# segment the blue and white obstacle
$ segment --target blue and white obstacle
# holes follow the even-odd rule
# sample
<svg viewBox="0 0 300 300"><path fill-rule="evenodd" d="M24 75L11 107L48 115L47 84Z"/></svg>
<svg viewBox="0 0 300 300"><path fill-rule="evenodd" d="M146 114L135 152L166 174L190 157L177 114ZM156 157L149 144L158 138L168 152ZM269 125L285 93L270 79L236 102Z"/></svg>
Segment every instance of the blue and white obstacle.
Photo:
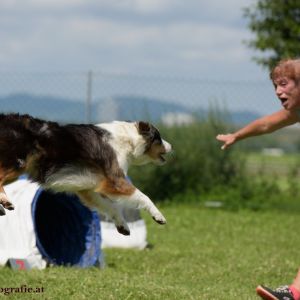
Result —
<svg viewBox="0 0 300 300"><path fill-rule="evenodd" d="M0 217L0 266L9 263L14 268L35 268L42 269L49 265L60 265L77 266L83 268L98 265L103 267L104 263L102 249L108 247L144 249L147 245L146 237L147 235L145 223L137 210L126 209L124 212L125 218L128 223L131 232L131 236L123 236L117 232L115 225L101 216L101 222L98 214L82 205L76 196L62 193L52 193L44 190L37 184L23 178L4 187L8 197L15 206L15 210L6 212L5 216Z"/></svg>

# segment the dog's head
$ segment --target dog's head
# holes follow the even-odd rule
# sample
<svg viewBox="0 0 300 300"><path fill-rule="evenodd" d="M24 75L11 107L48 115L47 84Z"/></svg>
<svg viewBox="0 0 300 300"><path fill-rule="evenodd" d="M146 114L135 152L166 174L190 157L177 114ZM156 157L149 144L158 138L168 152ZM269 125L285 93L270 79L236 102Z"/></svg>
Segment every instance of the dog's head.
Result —
<svg viewBox="0 0 300 300"><path fill-rule="evenodd" d="M146 164L147 163L152 162L158 165L162 165L166 162L165 155L169 153L172 149L171 144L162 139L158 129L151 124L143 121L135 122L138 133L141 137L139 144L135 152L135 156L133 164L138 165Z"/></svg>

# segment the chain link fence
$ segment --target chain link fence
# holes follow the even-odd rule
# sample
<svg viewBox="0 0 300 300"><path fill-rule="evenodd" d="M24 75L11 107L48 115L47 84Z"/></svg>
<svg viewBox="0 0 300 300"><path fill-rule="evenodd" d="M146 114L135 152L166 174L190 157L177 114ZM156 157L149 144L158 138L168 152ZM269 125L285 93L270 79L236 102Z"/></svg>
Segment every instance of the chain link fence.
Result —
<svg viewBox="0 0 300 300"><path fill-rule="evenodd" d="M156 122L161 121L168 124L189 122L196 116L201 116L207 113L211 107L217 107L231 113L234 121L242 123L250 121L261 115L274 112L281 107L276 97L272 84L268 78L264 81L235 81L225 80L221 81L182 77L144 76L88 71L90 72L66 73L0 73L0 112L11 112L28 113L36 117L63 122L86 123L95 123L114 120L132 120L141 119Z"/></svg>

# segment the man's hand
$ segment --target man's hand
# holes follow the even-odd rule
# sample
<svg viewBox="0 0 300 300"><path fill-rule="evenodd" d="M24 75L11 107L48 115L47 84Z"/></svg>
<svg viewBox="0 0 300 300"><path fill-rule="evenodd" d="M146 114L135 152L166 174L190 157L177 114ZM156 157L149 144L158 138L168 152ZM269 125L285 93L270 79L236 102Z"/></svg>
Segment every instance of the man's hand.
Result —
<svg viewBox="0 0 300 300"><path fill-rule="evenodd" d="M224 142L224 143L221 148L223 150L227 148L236 142L236 138L234 134L220 134L216 136L216 139L222 142Z"/></svg>

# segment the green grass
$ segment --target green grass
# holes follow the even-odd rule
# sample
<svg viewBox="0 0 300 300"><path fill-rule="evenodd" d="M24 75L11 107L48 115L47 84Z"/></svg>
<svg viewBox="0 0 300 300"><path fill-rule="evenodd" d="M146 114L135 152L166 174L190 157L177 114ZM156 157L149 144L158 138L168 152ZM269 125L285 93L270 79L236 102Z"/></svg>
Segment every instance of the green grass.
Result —
<svg viewBox="0 0 300 300"><path fill-rule="evenodd" d="M300 166L300 155L297 153L290 153L284 154L280 156L274 156L256 152L254 152L245 154L246 166L247 173L251 176L255 175L266 180L275 180L279 188L285 191L290 187L291 182L291 178L295 179L300 178L299 168Z"/></svg>
<svg viewBox="0 0 300 300"><path fill-rule="evenodd" d="M290 165L292 165L298 161L299 162L300 155L297 153L291 153L279 155L280 156L264 154L259 152L252 152L248 154L247 153L247 158L251 160L252 161L257 161L266 160L270 163L280 163Z"/></svg>
<svg viewBox="0 0 300 300"><path fill-rule="evenodd" d="M196 205L186 205L174 205L164 206L162 210L168 220L168 224L164 226L157 225L149 217L145 215L148 231L148 240L152 247L144 251L115 249L105 250L106 261L107 267L102 270L95 268L83 269L55 267L40 271L13 271L6 267L0 270L0 289L6 287L18 287L25 284L29 287L44 287L44 293L36 294L10 294L6 299L135 299L211 299L215 300L222 299L226 300L235 299L257 299L255 292L256 285L263 283L275 287L281 284L290 283L296 273L299 262L299 251L300 237L297 229L299 222L299 215L273 211L269 212L253 212L249 211L231 212L213 209L209 210Z"/></svg>

